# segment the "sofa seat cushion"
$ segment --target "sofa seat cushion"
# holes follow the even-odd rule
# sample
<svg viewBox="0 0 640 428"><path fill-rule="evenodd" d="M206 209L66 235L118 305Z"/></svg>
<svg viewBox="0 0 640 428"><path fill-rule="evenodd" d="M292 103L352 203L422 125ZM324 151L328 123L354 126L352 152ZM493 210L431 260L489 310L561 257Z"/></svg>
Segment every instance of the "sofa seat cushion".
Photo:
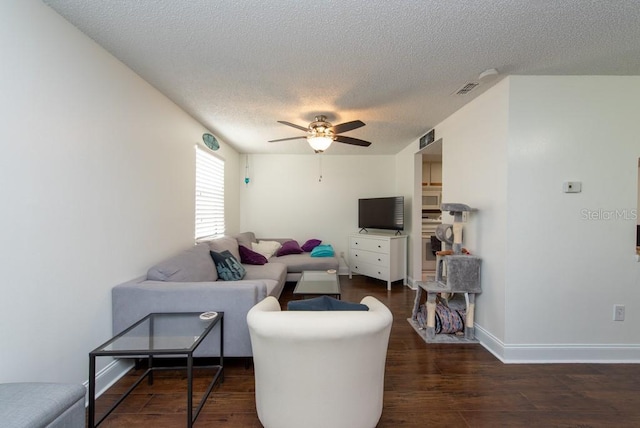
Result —
<svg viewBox="0 0 640 428"><path fill-rule="evenodd" d="M264 265L249 265L247 264L243 265L246 271L244 279L249 280L266 279L275 281L279 283L284 284L287 273L287 266L284 264L275 262L273 263L268 263Z"/></svg>
<svg viewBox="0 0 640 428"><path fill-rule="evenodd" d="M179 282L217 281L218 277L214 263L209 253L209 246L205 243L200 243L174 256L155 265L148 270L147 275L148 280Z"/></svg>
<svg viewBox="0 0 640 428"><path fill-rule="evenodd" d="M266 265L273 263L284 263L287 267L287 271L290 273L300 273L306 270L321 270L338 269L339 265L339 260L335 257L312 258L309 253L303 253L301 254L293 254L277 257L273 257L269 259L269 263Z"/></svg>

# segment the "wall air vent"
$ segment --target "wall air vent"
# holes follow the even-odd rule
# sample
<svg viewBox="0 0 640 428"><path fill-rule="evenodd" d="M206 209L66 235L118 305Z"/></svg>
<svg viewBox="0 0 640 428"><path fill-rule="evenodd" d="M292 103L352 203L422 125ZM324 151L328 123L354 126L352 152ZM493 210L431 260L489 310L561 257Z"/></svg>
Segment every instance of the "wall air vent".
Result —
<svg viewBox="0 0 640 428"><path fill-rule="evenodd" d="M478 86L479 86L479 83L475 82L469 82L464 85L452 94L455 95L466 95Z"/></svg>

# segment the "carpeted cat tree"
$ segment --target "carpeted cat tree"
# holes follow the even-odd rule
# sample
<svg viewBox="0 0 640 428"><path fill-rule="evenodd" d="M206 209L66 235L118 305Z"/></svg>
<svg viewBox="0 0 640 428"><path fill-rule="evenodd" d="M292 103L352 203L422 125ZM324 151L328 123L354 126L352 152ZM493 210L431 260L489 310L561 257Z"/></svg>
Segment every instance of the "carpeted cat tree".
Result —
<svg viewBox="0 0 640 428"><path fill-rule="evenodd" d="M436 275L433 281L417 282L418 289L410 322L417 332L422 335L426 342L476 342L474 324L475 294L481 292L480 275L480 258L469 254L462 246L462 234L463 228L462 217L464 212L470 212L474 210L465 204L455 203L446 203L441 205L442 211L449 211L454 218L454 225L446 224L439 225L435 234L445 245L445 250L436 252ZM443 304L447 305L447 298L453 293L464 293L466 306L463 337L449 334L436 334L436 300L439 295ZM417 321L423 291L427 291L426 312L426 327L418 326Z"/></svg>

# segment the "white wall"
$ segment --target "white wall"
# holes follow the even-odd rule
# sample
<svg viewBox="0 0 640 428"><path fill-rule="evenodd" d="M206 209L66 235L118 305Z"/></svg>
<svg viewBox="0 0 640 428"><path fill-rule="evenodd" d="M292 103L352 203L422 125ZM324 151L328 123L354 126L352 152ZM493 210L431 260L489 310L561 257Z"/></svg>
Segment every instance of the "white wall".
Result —
<svg viewBox="0 0 640 428"><path fill-rule="evenodd" d="M421 244L422 233L421 210L421 195L422 189L421 182L415 177L421 177L422 173L422 156L417 153L419 146L417 140L406 146L396 157L397 183L397 193L405 197L405 229L404 234L408 234L408 254L407 252L408 265L407 270L409 278L409 285L415 288L414 281L422 281ZM413 202L417 200L417 205Z"/></svg>
<svg viewBox="0 0 640 428"><path fill-rule="evenodd" d="M477 297L476 314L477 325L502 342L505 334L505 257L507 236L505 227L507 216L506 208L507 186L507 123L509 103L509 80L503 80L435 127L436 138L442 138L443 178L443 203L463 203L478 210L469 216L469 222L464 225L463 246L482 259L481 272L482 294ZM443 212L443 222L452 223L454 218Z"/></svg>
<svg viewBox="0 0 640 428"><path fill-rule="evenodd" d="M482 292L477 303L477 326L482 343L506 362L585 361L640 361L640 342L637 331L640 315L640 267L633 254L636 219L632 211L637 205L638 158L640 154L640 138L637 132L637 113L640 109L640 77L546 77L515 76L504 80L460 110L436 127L436 134L443 139L443 202L462 202L479 209L465 227L465 246L482 258ZM566 194L561 191L563 181L582 181L582 193ZM614 303L626 305L626 320L618 323L612 320Z"/></svg>
<svg viewBox="0 0 640 428"><path fill-rule="evenodd" d="M264 155L250 154L249 159L251 181L249 186L241 186L241 231L254 231L259 238L289 237L303 243L308 239L317 238L331 244L338 255L342 252L348 257L348 234L358 232L357 213L359 198L392 196L396 195L396 166L394 156L384 156L294 155ZM241 174L244 178L244 154L241 160ZM341 272L345 272L346 267L341 259ZM318 180L322 169L322 181Z"/></svg>
<svg viewBox="0 0 640 428"><path fill-rule="evenodd" d="M563 77L512 77L510 88L508 195L508 227L506 343L518 345L511 354L515 359L532 344L545 344L563 351L574 346L574 357L587 359L595 353L606 359L640 359L640 338L637 327L640 322L640 266L633 256L635 218L623 217L636 207L638 162L640 143L637 124L640 107L640 77L567 76ZM569 180L582 182L582 193L566 194L562 192L562 183ZM613 304L626 304L626 321L613 322ZM622 216L616 218L616 209Z"/></svg>
<svg viewBox="0 0 640 428"><path fill-rule="evenodd" d="M144 273L151 264L193 243L194 189L194 145L205 131L203 127L40 1L0 2L0 115L3 123L0 127L0 202L1 269L0 290L0 381L48 381L81 382L88 380L88 352L111 336L111 287ZM223 147L220 154L229 160L228 176L237 177L237 153ZM238 217L237 196L229 196L230 211Z"/></svg>

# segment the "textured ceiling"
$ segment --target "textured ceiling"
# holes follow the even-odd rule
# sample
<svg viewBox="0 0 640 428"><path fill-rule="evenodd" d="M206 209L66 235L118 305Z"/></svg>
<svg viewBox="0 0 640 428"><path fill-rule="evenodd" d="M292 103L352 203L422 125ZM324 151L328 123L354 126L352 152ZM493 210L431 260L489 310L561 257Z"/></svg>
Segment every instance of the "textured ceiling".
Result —
<svg viewBox="0 0 640 428"><path fill-rule="evenodd" d="M557 75L640 75L640 0L419 0L317 1L163 0L114 1L96 0L43 0L47 4L211 130L216 136L242 153L313 153L304 139L267 144L267 140L303 135L301 131L276 123L278 119L306 126L318 114L325 114L334 124L361 119L367 126L344 134L373 142L369 149L334 143L326 154L395 154L465 104L508 74ZM497 68L501 75L487 79L466 96L451 95L488 68Z"/></svg>

